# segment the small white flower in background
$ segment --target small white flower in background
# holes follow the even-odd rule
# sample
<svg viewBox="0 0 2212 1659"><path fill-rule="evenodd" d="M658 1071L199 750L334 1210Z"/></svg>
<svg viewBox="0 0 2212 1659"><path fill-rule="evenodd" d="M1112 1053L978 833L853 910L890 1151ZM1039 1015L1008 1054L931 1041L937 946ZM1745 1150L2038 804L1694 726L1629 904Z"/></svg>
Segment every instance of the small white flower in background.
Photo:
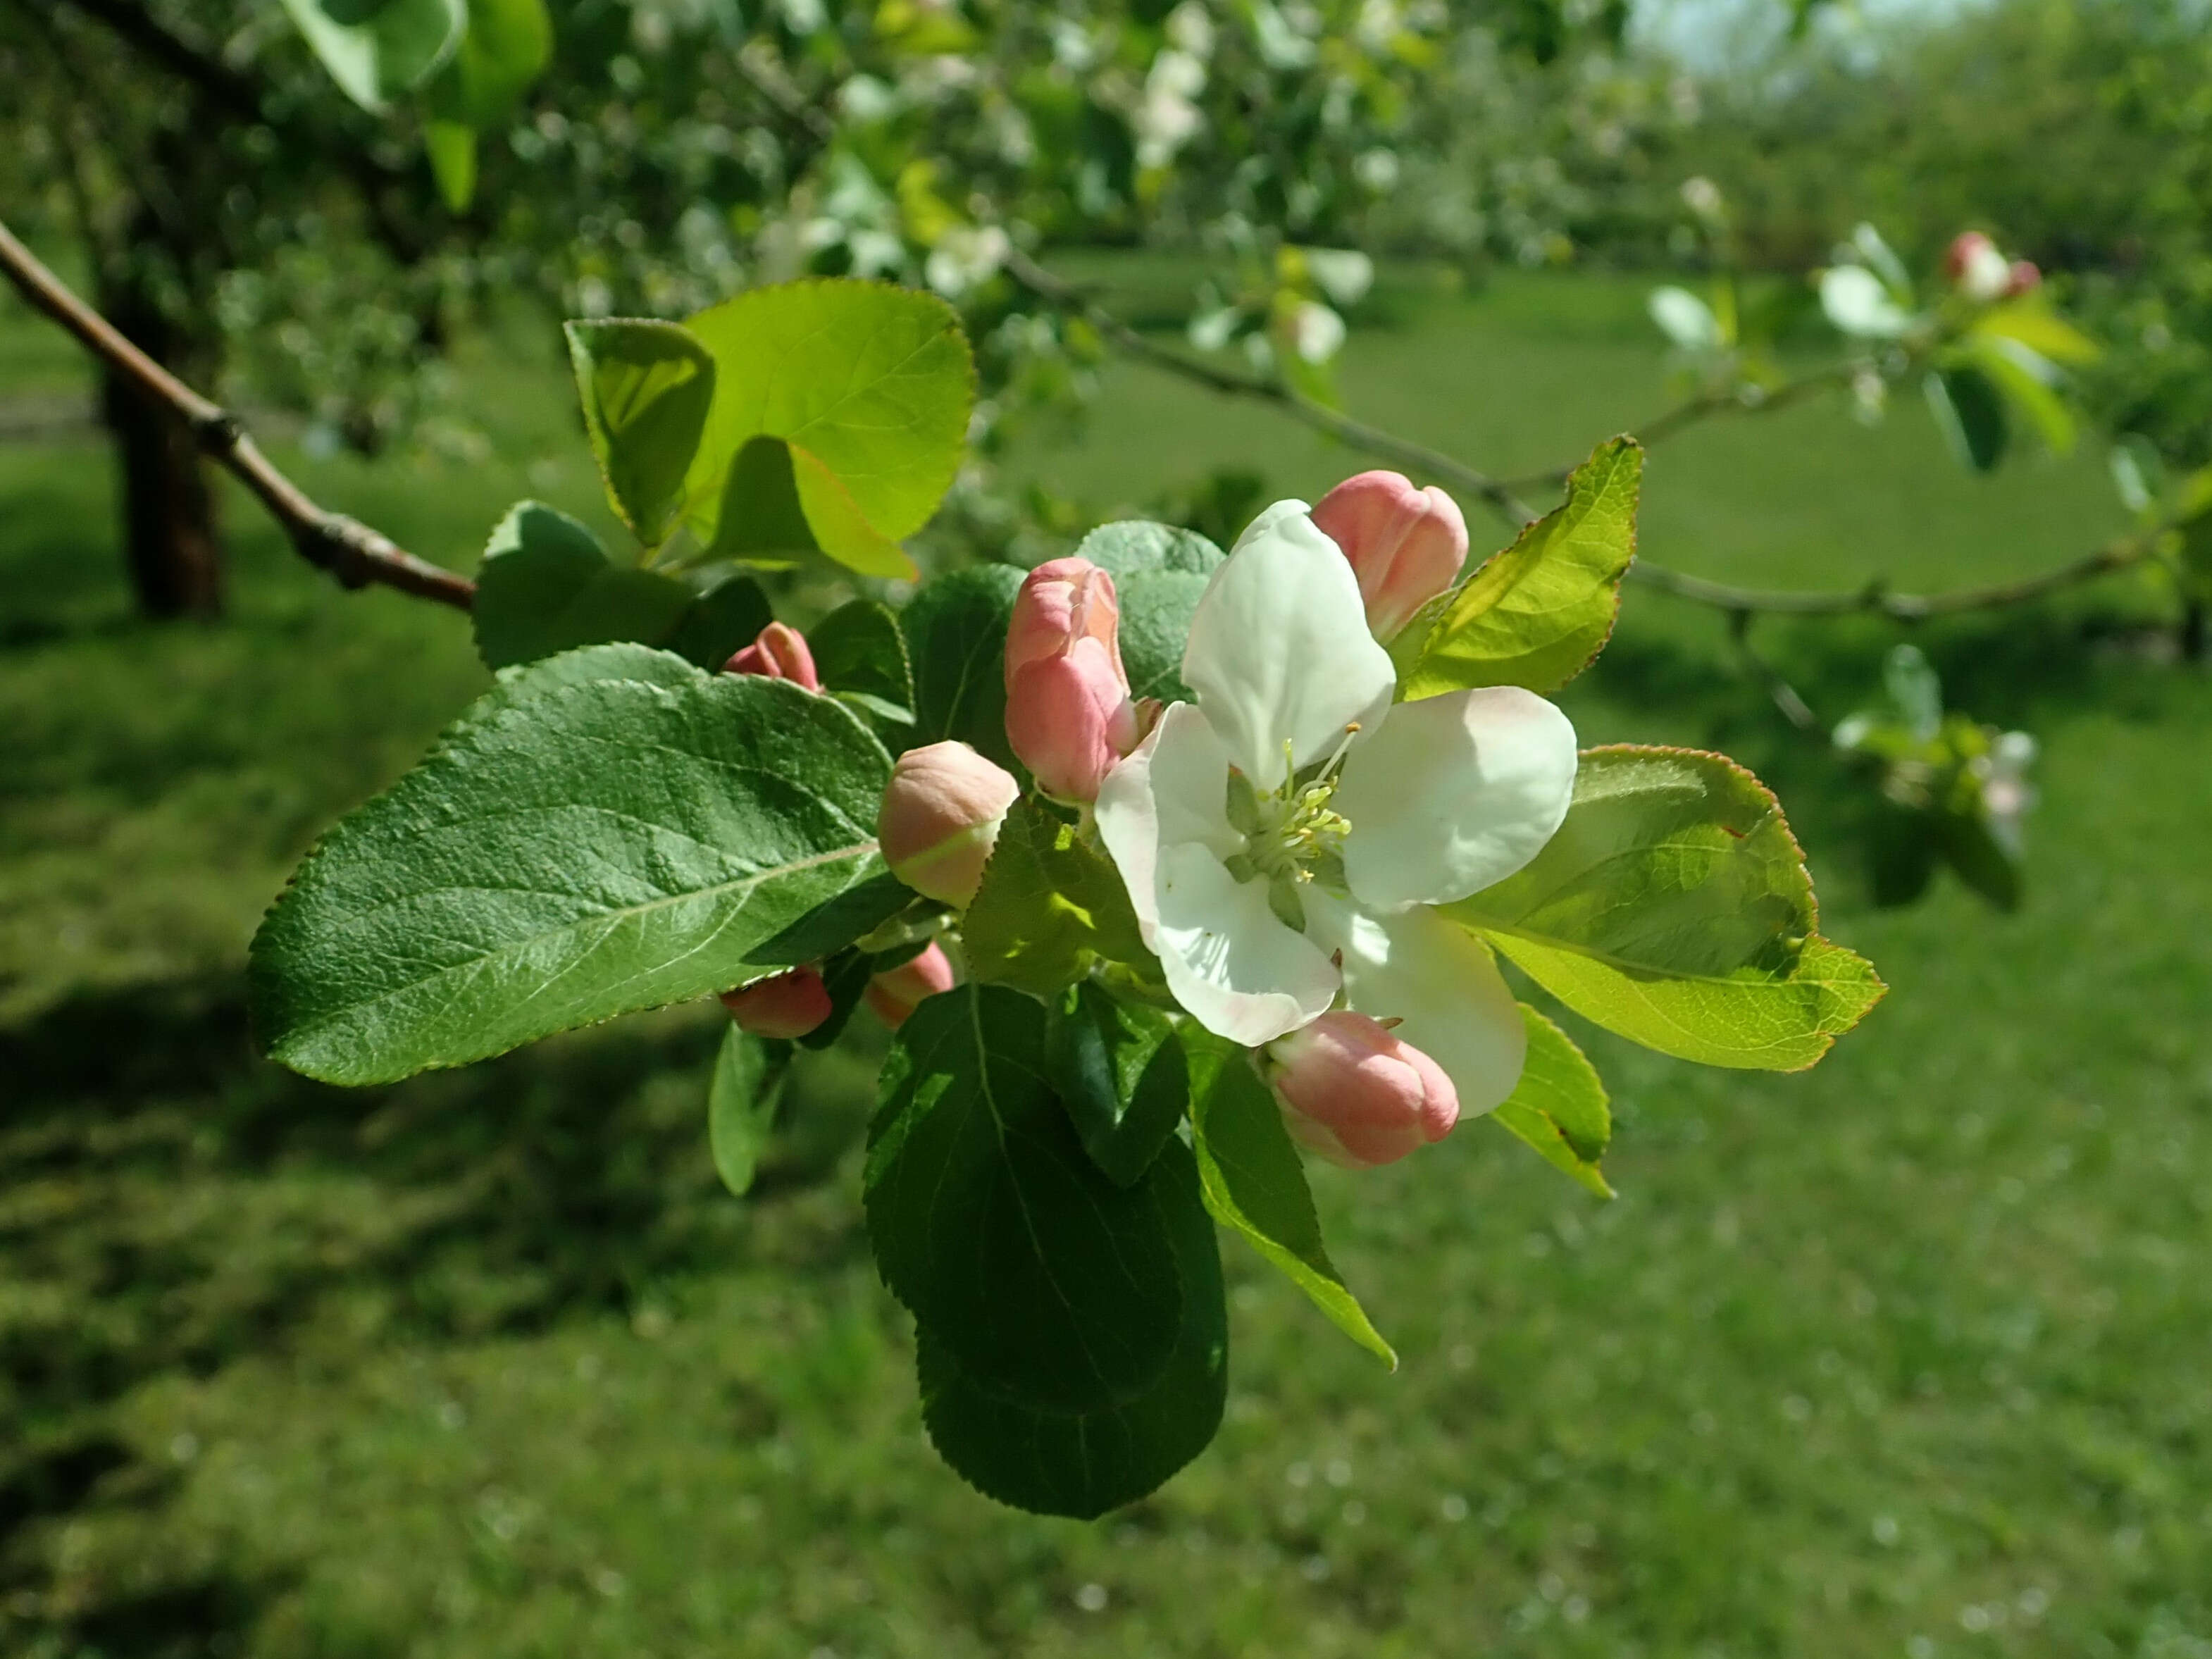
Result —
<svg viewBox="0 0 2212 1659"><path fill-rule="evenodd" d="M1880 276L1863 265L1842 264L1829 268L1820 275L1820 296L1822 308L1829 321L1842 332L1861 338L1887 339L1900 337L1911 328L1913 318L1895 301Z"/></svg>
<svg viewBox="0 0 2212 1659"><path fill-rule="evenodd" d="M1298 356L1307 363L1318 365L1330 361L1342 346L1346 337L1346 327L1340 316L1328 307L1315 301L1301 301L1292 316L1291 329L1291 345Z"/></svg>
<svg viewBox="0 0 2212 1659"><path fill-rule="evenodd" d="M1210 56L1216 39L1213 21L1200 0L1184 0L1169 15L1166 24L1167 37L1174 46L1201 62Z"/></svg>
<svg viewBox="0 0 2212 1659"><path fill-rule="evenodd" d="M1725 343L1719 319L1704 300L1680 286L1667 285L1653 289L1646 300L1649 315L1678 349L1688 352L1702 354L1719 351Z"/></svg>
<svg viewBox="0 0 2212 1659"><path fill-rule="evenodd" d="M1969 230L1956 236L1946 251L1944 273L1961 294L1979 303L1989 303L2004 296L2013 282L2013 264L1986 234Z"/></svg>
<svg viewBox="0 0 2212 1659"><path fill-rule="evenodd" d="M1850 383L1854 416L1863 425L1878 424L1885 414L1887 387L1881 375L1872 368L1862 368L1853 374Z"/></svg>
<svg viewBox="0 0 2212 1659"><path fill-rule="evenodd" d="M1001 227L994 226L957 226L945 233L927 258L924 272L930 288L949 298L957 298L999 272L1012 248L1008 234Z"/></svg>
<svg viewBox="0 0 2212 1659"><path fill-rule="evenodd" d="M1992 835L2007 853L2017 860L2024 848L2024 819L2035 803L2036 793L2025 775L2039 753L2036 741L2028 732L2015 731L1999 734L1990 754L1977 758L1972 768L1981 781L1983 802Z"/></svg>
<svg viewBox="0 0 2212 1659"><path fill-rule="evenodd" d="M1401 175L1401 167L1397 155L1387 149L1377 147L1363 151L1354 159L1353 168L1355 177L1364 188L1379 194L1395 188Z"/></svg>
<svg viewBox="0 0 2212 1659"><path fill-rule="evenodd" d="M1680 187L1680 197L1686 206L1699 219L1709 223L1717 223L1723 214L1724 204L1722 191L1711 179L1698 174L1685 180Z"/></svg>
<svg viewBox="0 0 2212 1659"><path fill-rule="evenodd" d="M1520 870L1550 839L1566 813L1577 762L1573 728L1552 704L1517 687L1482 688L1395 705L1393 663L1365 625L1359 584L1344 550L1316 526L1304 503L1291 500L1262 512L1212 577L1194 615L1181 671L1197 701L1171 705L1147 739L1106 777L1095 808L1100 833L1127 884L1141 929L1180 1005L1205 1028L1245 1046L1262 1046L1313 1021L1341 999L1437 1062L1468 1115L1489 1110L1511 1093L1526 1054L1519 1011L1486 945L1430 908L1463 898Z"/></svg>
<svg viewBox="0 0 2212 1659"><path fill-rule="evenodd" d="M1203 63L1189 53L1170 47L1157 55L1148 72L1145 88L1130 117L1139 165L1147 169L1164 167L1203 128L1203 115L1193 100L1204 88L1206 78Z"/></svg>
<svg viewBox="0 0 2212 1659"><path fill-rule="evenodd" d="M1301 251L1307 270L1329 300L1340 306L1355 306L1372 288L1375 272L1371 258L1358 250L1309 247Z"/></svg>

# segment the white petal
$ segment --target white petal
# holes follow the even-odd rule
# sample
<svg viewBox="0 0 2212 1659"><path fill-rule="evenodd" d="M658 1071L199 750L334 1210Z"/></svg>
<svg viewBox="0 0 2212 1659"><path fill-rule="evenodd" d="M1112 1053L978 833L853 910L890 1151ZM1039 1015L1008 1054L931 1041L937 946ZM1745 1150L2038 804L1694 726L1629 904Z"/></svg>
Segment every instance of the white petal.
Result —
<svg viewBox="0 0 2212 1659"><path fill-rule="evenodd" d="M1237 882L1212 853L1195 842L1164 848L1157 873L1158 919L1146 938L1161 959L1169 988L1181 1005L1206 1030L1248 1047L1265 1043L1304 1024L1329 1008L1340 984L1338 971L1319 947L1273 915L1264 881Z"/></svg>
<svg viewBox="0 0 2212 1659"><path fill-rule="evenodd" d="M1168 708L1154 731L1103 781L1095 808L1099 832L1128 890L1148 945L1157 918L1157 872L1163 847L1195 842L1223 859L1242 848L1243 838L1227 821L1225 801L1230 756L1196 707L1179 702Z"/></svg>
<svg viewBox="0 0 2212 1659"><path fill-rule="evenodd" d="M1526 1031L1515 1001L1485 943L1425 907L1380 917L1308 889L1305 901L1310 934L1322 949L1340 951L1346 997L1353 1009L1374 1018L1400 1018L1395 1035L1435 1060L1454 1083L1463 1118L1488 1112L1510 1096L1520 1078L1526 1054Z"/></svg>
<svg viewBox="0 0 2212 1659"><path fill-rule="evenodd" d="M1210 1030L1249 1046L1265 1042L1303 1024L1329 1006L1340 981L1326 954L1280 921L1268 907L1264 883L1237 884L1221 863L1243 844L1224 816L1229 755L1198 708L1178 703L1169 708L1155 732L1104 780L1095 810L1101 835L1128 890L1146 944L1161 957L1169 987L1182 1006Z"/></svg>
<svg viewBox="0 0 2212 1659"><path fill-rule="evenodd" d="M1352 826L1344 845L1345 875L1353 894L1363 904L1380 910L1455 901L1503 879L1525 866L1556 833L1570 803L1577 761L1574 728L1553 704L1519 687L1492 687L1461 691L1399 705L1348 754L1332 805Z"/></svg>
<svg viewBox="0 0 2212 1659"><path fill-rule="evenodd" d="M1181 672L1237 763L1263 793L1285 777L1284 743L1289 740L1298 767L1334 751L1350 722L1370 723L1387 710L1395 682L1390 659L1364 626L1364 608L1351 565L1335 543L1313 526L1303 502L1283 501L1261 514L1212 577L1194 615Z"/></svg>

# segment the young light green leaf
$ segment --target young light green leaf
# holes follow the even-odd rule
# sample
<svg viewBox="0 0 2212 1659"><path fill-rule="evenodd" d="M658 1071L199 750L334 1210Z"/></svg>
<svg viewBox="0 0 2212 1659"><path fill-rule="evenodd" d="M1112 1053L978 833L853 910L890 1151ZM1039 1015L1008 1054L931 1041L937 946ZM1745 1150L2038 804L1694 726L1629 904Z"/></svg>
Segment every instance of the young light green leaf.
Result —
<svg viewBox="0 0 2212 1659"><path fill-rule="evenodd" d="M1970 335L1993 335L2014 340L2054 362L2086 366L2102 356L2102 347L2059 316L2040 294L2027 295L1996 305L1980 315L1969 331Z"/></svg>
<svg viewBox="0 0 2212 1659"><path fill-rule="evenodd" d="M689 328L711 355L717 368L713 404L688 477L686 515L699 541L720 556L735 556L754 546L749 519L788 510L787 485L816 547L864 574L912 578L915 570L896 543L925 525L953 479L963 449L975 390L974 364L954 311L930 295L859 281L819 280L753 289L690 319Z"/></svg>
<svg viewBox="0 0 2212 1659"><path fill-rule="evenodd" d="M743 1197L750 1189L770 1136L787 1072L789 1046L757 1037L732 1025L723 1036L710 1084L708 1106L709 1150L715 1170L732 1194Z"/></svg>
<svg viewBox="0 0 2212 1659"><path fill-rule="evenodd" d="M426 762L338 824L309 855L256 936L248 969L256 1024L273 1060L324 1081L368 1085L493 1055L539 1036L735 986L762 971L750 953L811 910L879 871L872 822L890 766L880 744L842 706L782 681L691 672L673 685L627 678L562 684L534 670L498 688L449 731Z"/></svg>
<svg viewBox="0 0 2212 1659"><path fill-rule="evenodd" d="M693 602L690 589L670 577L611 562L595 537L584 525L538 502L525 501L512 509L494 530L480 568L473 623L479 654L494 669L547 657L580 645L623 640L658 644L673 634Z"/></svg>
<svg viewBox="0 0 2212 1659"><path fill-rule="evenodd" d="M1207 1206L1218 1220L1243 1234L1263 1256L1298 1285L1339 1328L1395 1370L1396 1356L1370 1321L1328 1255L1299 1154L1281 1121L1280 1109L1244 1050L1190 1027L1182 1031L1190 1071L1193 1139Z"/></svg>
<svg viewBox="0 0 2212 1659"><path fill-rule="evenodd" d="M1162 1150L1149 1181L1164 1214L1182 1291L1182 1316L1176 1344L1164 1369L1146 1393L1131 1401L1075 1414L1048 1413L1008 1400L979 1385L962 1370L952 1350L926 1324L918 1330L918 1370L925 1426L942 1457L986 1496L1031 1512L1091 1520L1148 1494L1200 1454L1217 1433L1226 1395L1228 1326L1216 1233L1201 1199L1196 1168L1189 1150L1171 1139Z"/></svg>
<svg viewBox="0 0 2212 1659"><path fill-rule="evenodd" d="M1582 672L1609 637L1618 611L1620 584L1634 556L1643 453L1633 439L1616 438L1601 445L1570 477L1566 503L1524 529L1511 547L1491 559L1441 605L1424 635L1419 617L1395 653L1401 660L1400 696L1408 701L1480 686L1516 685L1539 691L1553 690Z"/></svg>
<svg viewBox="0 0 2212 1659"><path fill-rule="evenodd" d="M2078 435L2077 422L2057 390L2060 374L2055 364L2015 339L1997 334L1967 340L1973 363L2001 393L2004 402L2033 428L2045 447L2057 456L2069 455Z"/></svg>
<svg viewBox="0 0 2212 1659"><path fill-rule="evenodd" d="M1192 616L1213 571L1225 556L1210 540L1194 532L1143 520L1108 524L1089 533L1076 551L1109 573L1115 580L1120 608L1120 648L1133 696L1188 702L1193 695L1181 680L1181 665Z"/></svg>
<svg viewBox="0 0 2212 1659"><path fill-rule="evenodd" d="M450 211L458 214L465 210L473 197L477 178L477 136L474 128L454 122L430 119L424 125L424 148L440 196Z"/></svg>
<svg viewBox="0 0 2212 1659"><path fill-rule="evenodd" d="M1446 908L1443 914L1484 933L1502 952L1580 1015L1665 1053L1717 1065L1794 1071L1812 1064L1878 1000L1884 988L1867 963L1816 936L1817 910L1802 855L1774 799L1752 775L1725 757L1692 750L1622 746L1584 750L1566 821L1537 858L1515 877Z"/></svg>
<svg viewBox="0 0 2212 1659"><path fill-rule="evenodd" d="M312 50L345 94L371 112L384 112L392 100L422 84L447 62L460 43L468 19L466 0L283 0L283 4Z"/></svg>
<svg viewBox="0 0 2212 1659"><path fill-rule="evenodd" d="M998 763L1024 776L1006 739L1005 726L1005 648L1008 623L1024 573L1003 565L978 565L939 575L924 585L899 615L913 672L916 744L925 744L949 738L964 741Z"/></svg>
<svg viewBox="0 0 2212 1659"><path fill-rule="evenodd" d="M1512 1095L1488 1115L1549 1162L1601 1198L1615 1196L1600 1169L1600 1161L1611 1136L1608 1097L1598 1073L1576 1044L1552 1021L1524 1003L1520 1008L1529 1041L1522 1075Z"/></svg>
<svg viewBox="0 0 2212 1659"><path fill-rule="evenodd" d="M1006 983L1042 997L1052 997L1086 972L1095 956L1130 963L1149 960L1121 878L1111 862L1078 837L1076 831L1032 799L1016 801L1002 824L978 890L963 920L962 939L969 974L979 981Z"/></svg>
<svg viewBox="0 0 2212 1659"><path fill-rule="evenodd" d="M1048 1047L1053 1078L1092 1160L1117 1183L1127 1187L1139 1180L1182 1121L1189 1097L1188 1069L1180 1039L1167 1016L1156 1009L1119 1000L1094 981L1075 985L1054 1008Z"/></svg>
<svg viewBox="0 0 2212 1659"><path fill-rule="evenodd" d="M678 324L649 319L611 319L566 323L566 337L589 439L612 507L647 548L659 548L675 527L683 504L685 483L714 394L716 367L703 346Z"/></svg>
<svg viewBox="0 0 2212 1659"><path fill-rule="evenodd" d="M1185 1317L1177 1252L1157 1180L1119 1188L1092 1164L1048 1077L1043 1008L1006 988L969 984L923 1000L899 1030L882 1075L881 1105L872 1130L864 1184L869 1235L885 1283L977 1386L1036 1410L1081 1415L1140 1400L1158 1383L1178 1346Z"/></svg>

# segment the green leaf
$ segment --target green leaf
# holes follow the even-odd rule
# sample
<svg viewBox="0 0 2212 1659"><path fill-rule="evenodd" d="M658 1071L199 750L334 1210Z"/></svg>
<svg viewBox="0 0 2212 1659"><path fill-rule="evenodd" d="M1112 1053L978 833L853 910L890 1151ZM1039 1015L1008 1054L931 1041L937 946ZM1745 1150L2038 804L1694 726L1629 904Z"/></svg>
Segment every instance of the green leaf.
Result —
<svg viewBox="0 0 2212 1659"><path fill-rule="evenodd" d="M590 442L614 510L647 548L659 548L674 528L683 507L685 481L703 431L716 385L715 365L704 347L678 324L644 319L567 322L566 338Z"/></svg>
<svg viewBox="0 0 2212 1659"><path fill-rule="evenodd" d="M1511 546L1489 561L1438 607L1425 634L1418 615L1393 653L1401 660L1401 697L1410 701L1473 687L1510 684L1547 692L1568 682L1592 660L1611 634L1619 607L1620 584L1634 556L1644 453L1633 439L1617 438L1603 443L1570 477L1565 504L1524 529Z"/></svg>
<svg viewBox="0 0 2212 1659"><path fill-rule="evenodd" d="M1996 908L2008 912L2018 909L2025 894L2021 865L1992 833L1986 814L1978 807L1971 810L1945 811L1939 816L1933 830L1944 856L1965 884Z"/></svg>
<svg viewBox="0 0 2212 1659"><path fill-rule="evenodd" d="M772 1131L775 1113L787 1073L788 1044L773 1043L731 1026L723 1036L710 1084L708 1107L709 1147L714 1166L728 1190L740 1198L749 1191Z"/></svg>
<svg viewBox="0 0 2212 1659"><path fill-rule="evenodd" d="M1995 386L1981 370L1968 364L1930 372L1923 380L1923 389L1937 425L1961 464L1977 471L1990 471L2000 463L2009 439L2002 401Z"/></svg>
<svg viewBox="0 0 2212 1659"><path fill-rule="evenodd" d="M1008 623L1024 573L1004 565L979 565L939 575L923 585L899 615L913 672L915 744L925 744L950 738L966 742L998 763L1024 775L1006 739L1005 726L1005 649Z"/></svg>
<svg viewBox="0 0 2212 1659"><path fill-rule="evenodd" d="M866 282L823 279L750 290L689 319L689 329L714 357L716 376L712 407L689 474L687 516L701 544L726 557L754 545L748 521L763 514L787 514L793 496L813 546L863 574L911 578L915 568L896 544L926 524L954 478L963 449L975 389L973 362L953 309L928 295ZM786 456L779 472L774 450Z"/></svg>
<svg viewBox="0 0 2212 1659"><path fill-rule="evenodd" d="M1205 1449L1218 1431L1226 1396L1228 1328L1217 1237L1200 1195L1195 1164L1188 1149L1170 1139L1147 1180L1164 1214L1182 1293L1181 1322L1168 1364L1146 1392L1132 1401L1073 1415L1039 1411L983 1389L961 1369L951 1347L924 1324L918 1331L918 1370L925 1425L935 1447L954 1469L988 1497L1029 1511L1090 1520L1150 1493Z"/></svg>
<svg viewBox="0 0 2212 1659"><path fill-rule="evenodd" d="M665 642L667 648L710 672L720 670L735 653L753 641L774 617L768 598L759 583L744 575L731 575L695 597Z"/></svg>
<svg viewBox="0 0 2212 1659"><path fill-rule="evenodd" d="M539 503L526 501L513 508L494 530L480 567L473 623L478 651L488 665L497 668L546 657L580 645L623 640L659 644L675 631L693 601L690 589L672 578L610 562L597 539L583 524Z"/></svg>
<svg viewBox="0 0 2212 1659"><path fill-rule="evenodd" d="M1120 607L1120 648L1133 696L1168 702L1193 700L1179 673L1192 615L1224 553L1209 540L1194 532L1147 520L1126 520L1101 526L1086 536L1076 552L1108 572L1115 580Z"/></svg>
<svg viewBox="0 0 2212 1659"><path fill-rule="evenodd" d="M912 722L915 695L906 644L896 616L886 606L869 599L855 599L830 613L808 635L808 643L824 690L872 699Z"/></svg>
<svg viewBox="0 0 2212 1659"><path fill-rule="evenodd" d="M1188 1026L1182 1033L1190 1066L1193 1138L1207 1206L1218 1220L1243 1234L1269 1261L1296 1283L1341 1330L1395 1370L1397 1356L1373 1327L1327 1253L1299 1154L1282 1122L1279 1107L1244 1050Z"/></svg>
<svg viewBox="0 0 2212 1659"><path fill-rule="evenodd" d="M465 0L283 0L283 4L309 46L343 91L362 107L380 114L392 100L422 84L444 64L459 46L469 18Z"/></svg>
<svg viewBox="0 0 2212 1659"><path fill-rule="evenodd" d="M869 1233L884 1282L979 1387L1036 1409L1079 1414L1141 1399L1158 1384L1177 1346L1185 1317L1176 1248L1156 1181L1121 1188L1092 1164L1048 1077L1043 1008L1006 988L969 984L924 1000L900 1029L883 1073L880 1109L871 1132L864 1193Z"/></svg>
<svg viewBox="0 0 2212 1659"><path fill-rule="evenodd" d="M457 214L465 211L474 195L477 175L477 141L476 131L466 125L434 119L426 123L424 131L425 149L440 195L448 210Z"/></svg>
<svg viewBox="0 0 2212 1659"><path fill-rule="evenodd" d="M821 961L868 934L915 902L916 896L881 866L879 860L872 866L873 872L823 903L750 952L756 963L763 965L798 966Z"/></svg>
<svg viewBox="0 0 2212 1659"><path fill-rule="evenodd" d="M817 1051L831 1048L841 1037L876 969L870 953L848 948L836 953L822 964L821 973L830 1003L830 1013L817 1027L796 1040L801 1047Z"/></svg>
<svg viewBox="0 0 2212 1659"><path fill-rule="evenodd" d="M1599 1075L1577 1045L1552 1021L1524 1003L1520 1008L1529 1042L1522 1074L1512 1095L1490 1115L1492 1120L1530 1146L1547 1161L1601 1198L1615 1196L1598 1165L1612 1134L1608 1098Z"/></svg>
<svg viewBox="0 0 2212 1659"><path fill-rule="evenodd" d="M1119 1000L1094 981L1074 986L1054 1012L1049 1047L1053 1081L1063 1097L1085 1149L1101 1169L1121 1186L1131 1186L1142 1177L1182 1120L1189 1098L1188 1069L1180 1039L1168 1017L1158 1010Z"/></svg>
<svg viewBox="0 0 2212 1659"><path fill-rule="evenodd" d="M1123 882L1111 861L1082 841L1074 829L1032 799L1023 799L1009 809L961 929L969 973L978 981L1006 983L1041 996L1052 996L1085 974L1095 955L1125 963L1149 961Z"/></svg>
<svg viewBox="0 0 2212 1659"><path fill-rule="evenodd" d="M554 45L553 27L544 0L465 0L467 26L452 56L426 89L427 105L433 117L485 133L508 121L525 94L550 65Z"/></svg>
<svg viewBox="0 0 2212 1659"><path fill-rule="evenodd" d="M2059 363L2085 365L2097 361L2103 354L2101 346L2055 313L2043 295L2032 293L1992 307L1975 322L1970 334L1993 335L2015 341L2043 357Z"/></svg>
<svg viewBox="0 0 2212 1659"><path fill-rule="evenodd" d="M473 623L479 654L494 669L541 659L581 645L625 640L665 647L702 668L717 670L771 619L767 596L750 578L732 576L702 594L670 576L611 562L587 527L540 503L525 502L512 509L494 532L480 568Z"/></svg>
<svg viewBox="0 0 2212 1659"><path fill-rule="evenodd" d="M1801 853L1773 797L1752 775L1723 757L1683 750L1621 746L1584 750L1566 821L1544 850L1522 872L1442 912L1489 938L1503 953L1571 1009L1607 1029L1670 1054L1716 1065L1792 1071L1812 1065L1880 999L1884 988L1868 963L1816 936L1817 909Z"/></svg>
<svg viewBox="0 0 2212 1659"><path fill-rule="evenodd" d="M2055 366L2033 349L2009 337L1993 336L1967 340L1974 364L2002 395L2003 400L2033 428L2045 447L2057 456L2070 454L2079 433L2076 420L2055 386L2059 374Z"/></svg>
<svg viewBox="0 0 2212 1659"><path fill-rule="evenodd" d="M556 684L559 673L524 675L496 690L449 730L428 760L339 823L310 854L255 938L249 969L255 1021L270 1057L311 1077L348 1085L391 1081L428 1067L465 1064L550 1034L732 987L760 974L752 950L879 869L872 826L890 758L853 714L785 681L685 671L675 684L627 678Z"/></svg>

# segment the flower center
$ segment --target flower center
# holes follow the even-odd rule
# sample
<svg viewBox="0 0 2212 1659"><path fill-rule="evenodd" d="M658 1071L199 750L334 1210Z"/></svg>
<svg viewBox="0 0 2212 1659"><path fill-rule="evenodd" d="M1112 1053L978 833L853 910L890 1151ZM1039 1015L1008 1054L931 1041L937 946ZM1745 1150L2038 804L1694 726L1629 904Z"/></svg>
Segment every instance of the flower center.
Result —
<svg viewBox="0 0 2212 1659"><path fill-rule="evenodd" d="M1275 790L1262 797L1243 772L1232 768L1227 782L1226 816L1244 838L1243 850L1224 861L1237 881L1266 880L1271 908L1288 926L1303 932L1305 916L1298 887L1317 878L1337 889L1343 886L1341 843L1352 826L1331 805L1343 759L1359 726L1352 722L1334 753L1302 776L1294 770L1289 744L1285 743L1285 781Z"/></svg>

